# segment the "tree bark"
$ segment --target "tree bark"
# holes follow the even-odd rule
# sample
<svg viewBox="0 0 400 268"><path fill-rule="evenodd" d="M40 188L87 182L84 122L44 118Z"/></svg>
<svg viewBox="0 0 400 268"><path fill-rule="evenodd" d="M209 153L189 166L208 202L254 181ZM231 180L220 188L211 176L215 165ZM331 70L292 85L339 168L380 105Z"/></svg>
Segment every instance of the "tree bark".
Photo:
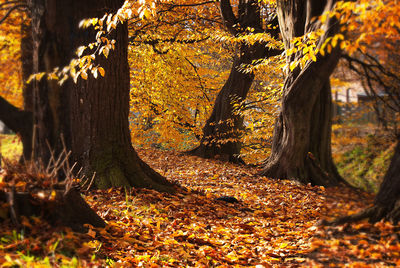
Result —
<svg viewBox="0 0 400 268"><path fill-rule="evenodd" d="M94 185L101 189L116 186L153 188L162 191L172 191L173 187L167 180L153 170L139 158L131 144L128 119L129 113L129 69L127 56L128 40L128 34L127 23L118 26L108 39L116 39L115 50L111 51L107 60L103 58L97 61L106 70L106 77L95 79L91 77L87 80L78 79L78 83L74 84L70 79L62 87L52 81L43 81L36 83L35 98L35 116L38 127L38 136L36 150L43 161L49 159L48 149L45 145L46 139L57 154L62 148L62 137L67 148L72 150L72 159L77 162L79 167L83 167L83 174L90 178L96 172ZM78 46L85 45L94 40L95 32L77 29L79 23L83 18L103 16L107 12L115 12L122 5L124 1L101 0L71 1L67 2L58 0L46 1L37 0L37 6L36 12L38 19L33 20L34 32L37 38L36 57L34 57L37 71L51 71L54 67L68 65L70 59L75 56L75 50Z"/></svg>
<svg viewBox="0 0 400 268"><path fill-rule="evenodd" d="M317 185L332 186L344 182L338 173L332 159L331 150L332 101L329 77L337 64L340 54L339 46L336 46L326 57L318 53L316 62L309 60L303 68L297 67L292 71L288 71L284 86L280 114L275 125L271 154L267 160L264 169L261 174L268 177L280 179L290 179L297 180L303 183L309 183ZM321 28L325 30L325 34L321 36L317 42L317 47L321 47L327 38L335 34L338 27L333 17L324 24L314 18L332 9L335 4L336 0L327 0L323 1L317 0L304 1L300 0L277 1L279 23L286 50L293 47L291 40ZM287 57L288 64L302 57L301 51Z"/></svg>
<svg viewBox="0 0 400 268"><path fill-rule="evenodd" d="M203 129L202 139L200 141L200 145L190 152L191 154L206 158L213 158L218 155L219 159L240 164L241 160L239 156L241 147L240 137L243 130L243 117L234 112L234 103L243 101L246 97L254 79L254 73L245 73L239 70L240 66L246 62L242 54L246 54L246 58L250 60L248 50L241 49L241 56L235 58L228 79L216 98L212 112L210 116L207 120ZM251 63L251 60L247 61L247 63Z"/></svg>
<svg viewBox="0 0 400 268"><path fill-rule="evenodd" d="M235 111L234 104L245 100L254 79L254 73L240 70L243 65L249 65L255 60L278 55L281 51L274 49L268 49L265 43L256 43L252 45L244 44L239 44L238 53L234 60L228 79L219 93L215 101L212 112L205 124L199 146L189 152L189 153L206 158L213 158L218 156L220 160L228 161L238 163L244 163L239 156L241 148L240 138L243 131L243 118L238 111ZM230 33L234 35L245 34L248 28L253 28L256 33L266 32L270 33L272 37L278 38L279 28L272 28L263 29L259 5L257 1L249 0L244 0L239 2L238 18L234 14L229 0L222 0L220 5L222 18L225 26ZM278 26L276 18L269 23L274 26Z"/></svg>
<svg viewBox="0 0 400 268"><path fill-rule="evenodd" d="M30 113L30 121L28 125L24 126L25 130L23 135L21 131L21 141L23 145L23 160L30 160L32 155L33 146L32 142L33 126L33 120L32 116L33 108L33 87L32 83L27 83L28 78L33 72L33 50L32 29L30 20L22 21L21 28L21 51L22 73L22 77L23 89L24 111Z"/></svg>
<svg viewBox="0 0 400 268"><path fill-rule="evenodd" d="M116 39L115 50L111 51L108 59L101 58L98 62L105 69L106 75L97 79L90 77L87 81L81 80L73 87L71 103L71 126L74 132L72 139L72 150L74 158L84 167L84 173L89 174L96 172L95 185L99 188L108 188L113 186L140 187L152 188L162 191L172 191L171 184L164 178L153 170L140 159L131 144L128 119L129 113L129 68L127 59L128 37L127 23L118 26L109 39ZM123 1L113 1L100 1L103 7L107 7L109 12L114 12L122 5ZM89 11L95 5L99 5L99 1L88 1L86 6L80 5L80 9ZM100 16L101 14L91 14Z"/></svg>
<svg viewBox="0 0 400 268"><path fill-rule="evenodd" d="M173 191L172 185L164 178L153 170L139 158L131 144L128 119L129 111L129 70L127 58L128 37L127 22L120 25L107 37L111 40L116 39L115 50L111 51L108 60L99 55L95 64L99 63L106 71L106 77L96 79L89 77L87 81L78 78L78 83L74 84L70 79L61 86L55 81L43 80L34 84L34 96L35 104L34 116L37 127L37 137L35 145L35 156L45 163L51 156L48 149L47 142L56 154L65 149L72 151L72 161L76 161L79 167L83 167L83 174L90 178L96 171L94 186L105 188L116 186L153 188L162 191ZM76 48L94 41L95 32L86 30L78 29L79 22L84 18L101 17L107 12L114 12L124 4L122 0L117 1L107 0L64 1L56 0L33 0L32 21L34 41L34 72L50 71L55 67L68 65L70 60L74 57Z"/></svg>
<svg viewBox="0 0 400 268"><path fill-rule="evenodd" d="M19 192L9 191L7 192L0 190L0 204L8 203L9 216L15 227L21 227L20 222L21 216L30 217L32 216L41 217L51 224L71 227L74 231L87 232L87 228L83 225L89 224L95 227L105 227L105 223L103 219L94 212L75 188L71 188L63 190L51 190L36 189L36 191L41 192L48 196L55 194L54 200L46 200L35 198L35 195L34 191L26 192Z"/></svg>
<svg viewBox="0 0 400 268"><path fill-rule="evenodd" d="M33 47L32 32L32 28L31 21L27 20L22 22L21 27L21 51L22 73L23 88L24 110L26 111L33 112L33 88L32 83L26 83L33 71Z"/></svg>
<svg viewBox="0 0 400 268"><path fill-rule="evenodd" d="M32 81L33 93L33 114L35 129L35 138L33 146L33 151L34 159L41 164L46 165L50 159L53 150L54 155L58 156L64 149L71 150L71 137L69 125L69 98L70 90L67 90L69 81L64 86L60 86L55 80L48 80L44 78L40 81ZM42 0L29 0L31 15L33 47L33 73L45 72L48 73L53 71L53 68L68 65L71 55L70 51L72 50L70 36L71 32L70 28L64 28L70 23L66 17L72 12L67 2L62 5L61 1L52 0L48 1Z"/></svg>

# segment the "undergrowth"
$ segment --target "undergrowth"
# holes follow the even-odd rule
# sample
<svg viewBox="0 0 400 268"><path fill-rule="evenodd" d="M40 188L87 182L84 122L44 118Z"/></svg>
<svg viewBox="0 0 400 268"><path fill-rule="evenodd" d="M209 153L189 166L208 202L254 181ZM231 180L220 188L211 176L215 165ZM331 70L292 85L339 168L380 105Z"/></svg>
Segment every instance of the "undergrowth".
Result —
<svg viewBox="0 0 400 268"><path fill-rule="evenodd" d="M395 142L391 135L382 131L366 129L361 127L346 127L346 131L341 128L336 128L332 138L333 156L339 172L344 178L347 181L356 187L367 191L376 193L389 165L394 152Z"/></svg>

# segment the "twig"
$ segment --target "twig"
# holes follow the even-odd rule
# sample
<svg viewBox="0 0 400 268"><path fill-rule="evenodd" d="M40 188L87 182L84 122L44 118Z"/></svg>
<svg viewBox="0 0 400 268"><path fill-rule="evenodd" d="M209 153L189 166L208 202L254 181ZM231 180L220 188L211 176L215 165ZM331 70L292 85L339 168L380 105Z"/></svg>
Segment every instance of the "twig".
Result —
<svg viewBox="0 0 400 268"><path fill-rule="evenodd" d="M87 192L91 187L93 183L95 178L96 172L94 172L90 183L88 187L85 192Z"/></svg>

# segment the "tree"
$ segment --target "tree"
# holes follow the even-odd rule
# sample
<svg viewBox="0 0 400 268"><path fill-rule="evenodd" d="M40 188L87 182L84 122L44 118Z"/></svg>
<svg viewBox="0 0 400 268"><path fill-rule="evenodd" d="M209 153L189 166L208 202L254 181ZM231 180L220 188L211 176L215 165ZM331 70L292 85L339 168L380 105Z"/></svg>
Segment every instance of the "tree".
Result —
<svg viewBox="0 0 400 268"><path fill-rule="evenodd" d="M398 121L400 112L400 82L398 45L400 33L398 27L400 8L396 1L387 0L383 1L376 0L367 2L361 1L356 1L339 6L337 13L347 20L346 29L348 33L343 46L347 53L343 55L344 60L348 67L361 81L367 94L377 100L395 115L394 122ZM376 222L382 219L386 219L396 223L400 220L400 208L399 204L400 194L400 138L397 124L393 124L392 129L395 139L396 145L391 161L372 206L356 214L336 219L329 224L336 224L357 221L367 218L372 222Z"/></svg>
<svg viewBox="0 0 400 268"><path fill-rule="evenodd" d="M215 32L219 32L223 26L220 20L219 9L214 1L184 0L157 3L154 11L155 17L143 19L135 18L130 21L129 28L130 42L129 57L131 69L131 76L136 78L131 80L131 131L132 139L135 144L157 146L179 150L186 150L198 142L202 126L209 112L210 103L215 97L217 90L225 79L227 61L223 52L229 49L212 39Z"/></svg>
<svg viewBox="0 0 400 268"><path fill-rule="evenodd" d="M296 49L294 41L301 37L305 42L312 41L312 33L322 30L324 31L315 41L314 47L321 48L329 37L333 36L337 31L339 27L334 17L328 19L323 23L318 17L334 9L336 0L315 0L309 1L295 0L283 1L277 1L277 9L279 24L284 42L289 66L283 89L281 111L275 125L271 154L266 163L261 175L279 179L294 179L304 183L328 186L336 185L343 180L338 173L331 156L331 112L332 108L331 91L329 78L337 63L340 56L340 49L337 45L330 53L324 56L320 53L316 55L306 53L303 49L292 54L288 53ZM296 66L297 62L302 60L308 55L305 62Z"/></svg>
<svg viewBox="0 0 400 268"><path fill-rule="evenodd" d="M49 79L34 83L34 94L35 107L34 116L38 134L35 145L35 155L44 162L52 157L49 152L47 142L56 153L64 146L72 151L72 160L77 162L82 169L84 174L89 177L96 173L94 184L99 188L105 188L116 186L153 188L162 191L173 191L172 185L164 178L153 170L140 159L131 145L128 122L129 106L129 69L127 59L128 35L127 24L119 24L108 38L115 40L114 51L110 52L108 59L98 59L92 64L101 65L97 70L103 77L88 77L84 70L79 71L76 84L70 78L62 86L56 81ZM34 71L38 73L42 72L51 73L57 66L68 66L70 59L74 57L76 48L82 45L88 44L95 35L93 30L91 35L77 27L81 19L103 16L105 12L109 13L116 12L122 5L124 1L74 1L66 3L61 1L38 1L32 1L32 21L34 37ZM95 51L88 51L88 56L94 55Z"/></svg>
<svg viewBox="0 0 400 268"><path fill-rule="evenodd" d="M59 162L50 169L41 168L33 164L26 163L22 165L5 163L4 167L6 175L2 178L3 184L0 190L0 202L8 203L9 216L15 227L21 228L20 216L41 216L53 224L61 224L72 228L78 231L87 231L83 224L89 224L99 227L104 227L105 223L89 206L74 187L72 187L72 178L63 184L57 184L58 177L57 170L65 162ZM45 41L43 37L43 26L36 24L35 33L38 35L33 35L30 26L30 21L23 15L29 8L30 14L34 14L34 22L38 23L45 12L52 12L52 10L45 10L44 3L39 1L8 1L0 5L7 11L0 21L4 22L7 18L15 19L13 11L23 8L22 13L16 14L19 19L11 22L12 27L20 28L20 32L14 35L12 40L6 47L13 47L13 51L20 52L21 66L17 63L13 63L17 69L21 67L22 71L22 77L18 77L19 82L24 79L23 83L15 83L13 91L18 92L22 86L21 92L24 97L24 110L18 109L22 106L19 102L15 105L0 97L0 115L4 122L20 135L24 148L23 155L25 161L31 158L33 119L40 123L40 119L36 118L39 105L43 104L47 107L53 103L46 98L39 100L38 91L33 92L33 86L26 84L26 80L33 71L35 62L37 70L41 59L41 51L37 50L33 54L34 48L39 48ZM20 187L15 186L15 181L19 180L22 176L26 178L24 182L20 181ZM22 39L19 48L11 46L14 42L18 44L18 39ZM40 93L46 93L47 87L40 89ZM43 134L44 130L40 129L38 134ZM32 35L36 38L36 44L32 39ZM49 127L43 124L40 126ZM33 43L37 46L32 47ZM38 197L37 193L41 193Z"/></svg>
<svg viewBox="0 0 400 268"><path fill-rule="evenodd" d="M189 152L192 154L206 158L212 158L218 155L221 160L233 162L244 162L239 156L241 148L240 136L243 129L243 118L235 108L235 104L245 100L254 79L254 75L253 71L244 71L242 66L251 64L255 61L263 58L267 58L280 54L279 48L268 47L268 42L260 42L250 43L243 41L237 45L237 52L234 59L229 76L216 98L212 112L205 124L199 146ZM264 27L262 19L260 2L250 0L239 1L237 17L233 12L231 4L229 0L222 0L220 3L221 15L225 26L230 33L236 37L251 33L268 33L271 38L278 39L279 28L276 17L271 16ZM273 12L266 7L265 12Z"/></svg>

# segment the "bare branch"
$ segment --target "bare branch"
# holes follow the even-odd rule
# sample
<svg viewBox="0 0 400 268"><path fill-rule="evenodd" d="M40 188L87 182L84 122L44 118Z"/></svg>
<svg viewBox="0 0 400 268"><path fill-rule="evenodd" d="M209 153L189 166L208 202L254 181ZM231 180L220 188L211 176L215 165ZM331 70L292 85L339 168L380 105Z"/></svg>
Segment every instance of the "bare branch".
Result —
<svg viewBox="0 0 400 268"><path fill-rule="evenodd" d="M2 24L10 15L13 11L18 9L20 8L24 8L28 6L25 4L19 4L14 6L9 9L8 10L4 16L0 19L0 24Z"/></svg>

